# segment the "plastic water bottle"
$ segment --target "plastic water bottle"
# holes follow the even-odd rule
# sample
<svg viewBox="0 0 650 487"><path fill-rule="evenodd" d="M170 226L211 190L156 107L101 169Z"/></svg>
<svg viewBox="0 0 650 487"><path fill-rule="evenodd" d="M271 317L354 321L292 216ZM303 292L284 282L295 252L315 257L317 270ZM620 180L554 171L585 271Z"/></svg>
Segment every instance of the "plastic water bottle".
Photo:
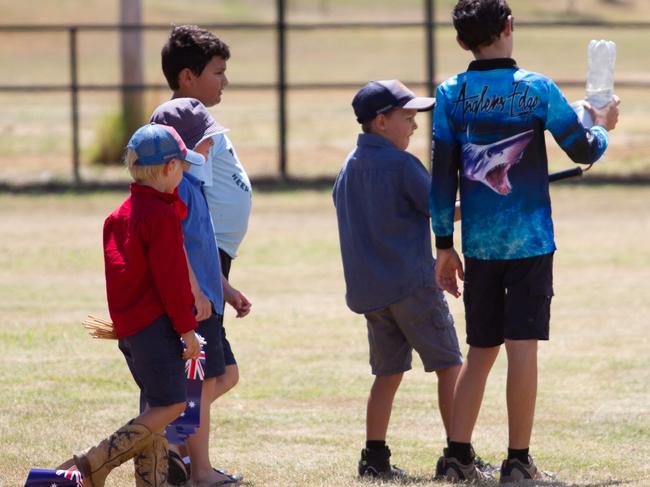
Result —
<svg viewBox="0 0 650 487"><path fill-rule="evenodd" d="M588 68L586 86L586 101L596 108L602 108L612 100L614 92L614 67L616 59L616 45L613 41L599 40L592 40L588 46ZM585 109L582 100L571 104L585 127L589 128L594 125L591 117Z"/></svg>
<svg viewBox="0 0 650 487"><path fill-rule="evenodd" d="M592 40L589 45L588 50L588 70L586 86L587 101L597 108L601 108L611 101L614 93L614 67L616 59L616 45L613 41L599 40L601 41Z"/></svg>

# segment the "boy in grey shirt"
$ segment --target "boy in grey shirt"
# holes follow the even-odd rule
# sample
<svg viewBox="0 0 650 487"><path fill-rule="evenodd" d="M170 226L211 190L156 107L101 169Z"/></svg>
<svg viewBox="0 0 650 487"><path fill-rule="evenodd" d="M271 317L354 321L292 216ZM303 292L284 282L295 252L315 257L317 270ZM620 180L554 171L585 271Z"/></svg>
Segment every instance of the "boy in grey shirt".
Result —
<svg viewBox="0 0 650 487"><path fill-rule="evenodd" d="M394 397L405 371L410 370L413 348L419 353L426 372L435 371L438 377L438 397L440 413L446 432L450 426L454 386L462 361L453 321L442 293L436 285L430 233L428 202L431 179L425 168L416 157L406 151L410 137L417 127L414 118L417 112L431 110L435 102L433 98L417 97L398 80L371 81L357 93L352 103L358 122L363 126L355 150L349 155L335 182L333 195L337 216L346 287L346 301L352 311L366 315L372 372L376 377L368 398L366 424L366 448L362 449L358 472L360 476L387 478L404 476L404 472L390 464L390 452L385 440Z"/></svg>

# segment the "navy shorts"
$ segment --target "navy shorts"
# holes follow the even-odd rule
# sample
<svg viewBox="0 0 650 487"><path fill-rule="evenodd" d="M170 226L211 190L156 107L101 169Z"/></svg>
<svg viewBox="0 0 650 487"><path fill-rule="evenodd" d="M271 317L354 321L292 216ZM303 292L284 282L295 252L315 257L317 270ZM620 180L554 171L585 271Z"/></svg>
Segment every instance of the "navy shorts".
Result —
<svg viewBox="0 0 650 487"><path fill-rule="evenodd" d="M232 259L228 253L219 248L218 250L220 259L220 263L223 276L227 279L229 279L229 275L231 267Z"/></svg>
<svg viewBox="0 0 650 487"><path fill-rule="evenodd" d="M237 364L229 342L226 337L226 333L223 324L223 315L214 313L207 319L199 322L196 332L204 338L207 342L203 349L206 353L205 368L204 366L205 378L216 377L224 375L226 366Z"/></svg>
<svg viewBox="0 0 650 487"><path fill-rule="evenodd" d="M466 320L467 343L472 346L481 347L492 347L502 345L505 339L512 340L549 340L550 305L553 294L553 253L523 259L505 260L481 260L465 257L464 299Z"/></svg>
<svg viewBox="0 0 650 487"><path fill-rule="evenodd" d="M119 340L119 348L124 355L128 366L133 377L141 391L141 397L152 407L165 406L186 402L185 369L185 362L182 358L183 347L179 336L166 315L162 315L143 330L136 334Z"/></svg>

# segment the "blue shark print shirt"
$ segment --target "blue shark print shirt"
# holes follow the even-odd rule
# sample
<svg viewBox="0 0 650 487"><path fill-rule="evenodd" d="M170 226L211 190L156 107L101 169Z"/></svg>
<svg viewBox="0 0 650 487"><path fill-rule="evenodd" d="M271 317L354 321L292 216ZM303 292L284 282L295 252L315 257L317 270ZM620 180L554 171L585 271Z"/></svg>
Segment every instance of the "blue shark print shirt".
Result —
<svg viewBox="0 0 650 487"><path fill-rule="evenodd" d="M517 259L546 254L555 250L548 180L548 168L544 132L548 129L558 144L575 163L592 163L599 159L607 148L608 134L602 126L585 129L565 98L552 80L541 75L518 68L512 58L472 61L467 71L445 81L437 90L434 121L432 179L429 206L437 248L452 247L454 205L457 191L460 185L462 224L462 248L465 256L485 260Z"/></svg>

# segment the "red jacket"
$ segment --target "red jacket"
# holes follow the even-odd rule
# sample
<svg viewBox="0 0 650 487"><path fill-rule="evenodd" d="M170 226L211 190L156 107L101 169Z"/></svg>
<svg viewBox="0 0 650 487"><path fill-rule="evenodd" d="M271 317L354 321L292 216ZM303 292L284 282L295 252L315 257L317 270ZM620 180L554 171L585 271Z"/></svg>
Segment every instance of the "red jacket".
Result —
<svg viewBox="0 0 650 487"><path fill-rule="evenodd" d="M194 314L194 300L191 291L182 235L181 220L187 214L187 209L175 190L173 194L160 192L150 187L133 183L131 187L131 196L105 220L103 235L107 298L109 310L118 338L134 335L145 328L161 315L166 314L179 334L195 329L197 324Z"/></svg>

